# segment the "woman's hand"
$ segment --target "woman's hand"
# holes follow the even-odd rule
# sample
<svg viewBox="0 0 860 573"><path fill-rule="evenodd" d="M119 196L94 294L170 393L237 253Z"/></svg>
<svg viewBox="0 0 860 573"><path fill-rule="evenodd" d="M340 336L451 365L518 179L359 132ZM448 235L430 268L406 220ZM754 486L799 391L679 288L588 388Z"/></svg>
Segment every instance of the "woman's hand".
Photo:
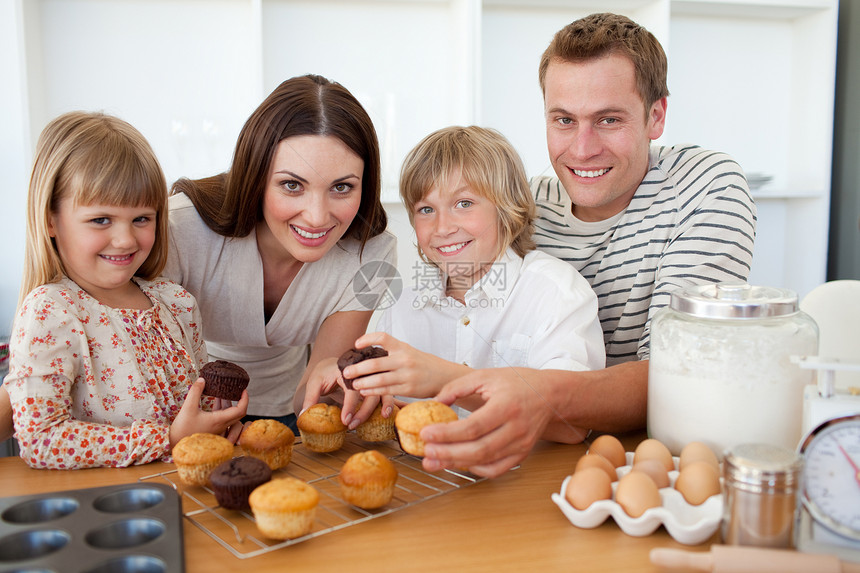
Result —
<svg viewBox="0 0 860 573"><path fill-rule="evenodd" d="M411 346L385 333L377 332L364 335L356 341L356 348L363 348L369 346L380 346L388 352L388 356L365 360L345 368L344 376L353 379L353 387L366 397L373 396L399 395L418 398L428 398L434 396L448 381L473 371L468 366L457 364L418 350Z"/></svg>
<svg viewBox="0 0 860 573"><path fill-rule="evenodd" d="M247 390L244 390L241 398L234 407L230 401L217 400L212 411L204 411L199 407L205 383L204 378L199 378L190 387L184 402L179 412L170 427L169 434L171 448L183 438L194 433L211 433L225 436L234 444L238 438L242 429L241 419L246 415L249 400Z"/></svg>

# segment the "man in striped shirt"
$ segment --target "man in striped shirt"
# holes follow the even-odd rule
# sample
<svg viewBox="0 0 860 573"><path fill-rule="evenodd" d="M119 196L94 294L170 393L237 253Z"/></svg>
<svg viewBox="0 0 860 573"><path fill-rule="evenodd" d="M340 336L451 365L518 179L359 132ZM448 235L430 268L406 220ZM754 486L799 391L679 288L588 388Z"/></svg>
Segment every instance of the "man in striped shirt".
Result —
<svg viewBox="0 0 860 573"><path fill-rule="evenodd" d="M750 271L757 213L741 167L727 155L690 145L662 147L650 143L662 134L667 110L666 57L656 37L627 18L611 14L593 14L559 30L541 59L539 77L544 96L548 151L557 177L536 177L531 184L539 207L535 238L538 248L573 264L597 292L607 358L606 369L586 372L516 369L480 370L447 384L437 398L446 402L471 394L481 395L486 403L463 421L425 428L425 469L467 467L480 475L497 476L524 458L538 438L574 443L582 440L583 429L613 432L644 428L646 416L650 318L668 303L672 290L694 284L746 280Z"/></svg>

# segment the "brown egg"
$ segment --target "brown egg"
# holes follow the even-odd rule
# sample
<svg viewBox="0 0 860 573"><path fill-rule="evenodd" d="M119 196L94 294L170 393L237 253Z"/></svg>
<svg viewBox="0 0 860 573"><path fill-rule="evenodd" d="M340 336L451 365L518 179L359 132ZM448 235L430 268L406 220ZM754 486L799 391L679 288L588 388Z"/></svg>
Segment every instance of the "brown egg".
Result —
<svg viewBox="0 0 860 573"><path fill-rule="evenodd" d="M597 467L605 471L613 482L618 480L616 469L609 460L602 456L597 454L586 454L579 459L575 467L574 473L575 473L586 467Z"/></svg>
<svg viewBox="0 0 860 573"><path fill-rule="evenodd" d="M651 477L655 484L659 488L669 487L670 483L669 475L662 462L655 459L644 459L633 464L631 471L641 471Z"/></svg>
<svg viewBox="0 0 860 573"><path fill-rule="evenodd" d="M592 443L588 451L589 454L598 454L610 461L615 468L626 465L626 456L624 447L616 437L608 434L604 434L596 438Z"/></svg>
<svg viewBox="0 0 860 573"><path fill-rule="evenodd" d="M565 493L565 497L572 506L579 510L584 510L597 500L611 499L612 493L611 480L604 470L597 467L586 467L572 475L568 483Z"/></svg>
<svg viewBox="0 0 860 573"><path fill-rule="evenodd" d="M712 450L708 446L701 442L693 441L684 446L680 454L679 461L679 470L683 470L685 466L695 461L705 461L711 464L719 473L719 462L717 457Z"/></svg>
<svg viewBox="0 0 860 573"><path fill-rule="evenodd" d="M684 498L687 502L693 505L700 505L710 497L720 493L721 489L718 471L707 461L694 461L685 466L676 479L675 488Z"/></svg>
<svg viewBox="0 0 860 573"><path fill-rule="evenodd" d="M663 464L667 471L671 471L675 470L674 462L670 451L663 443L653 438L649 438L641 442L634 451L633 463L646 459L655 459L659 461Z"/></svg>
<svg viewBox="0 0 860 573"><path fill-rule="evenodd" d="M661 506L662 501L657 486L648 474L638 471L631 471L619 480L616 490L615 500L629 516L636 518L640 516L648 509Z"/></svg>

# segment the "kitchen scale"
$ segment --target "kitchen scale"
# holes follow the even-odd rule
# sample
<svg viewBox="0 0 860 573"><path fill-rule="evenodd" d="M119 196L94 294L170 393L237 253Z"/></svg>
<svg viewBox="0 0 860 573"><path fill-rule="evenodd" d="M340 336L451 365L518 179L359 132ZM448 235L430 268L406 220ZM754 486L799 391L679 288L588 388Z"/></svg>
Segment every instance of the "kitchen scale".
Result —
<svg viewBox="0 0 860 573"><path fill-rule="evenodd" d="M836 555L841 559L860 563L860 389L835 389L833 373L837 370L860 371L860 364L852 364L815 357L805 357L795 360L802 368L819 370L818 383L806 387L804 394L803 419L803 436L797 451L804 457L801 499L798 515L795 544L798 550L810 553L824 553Z"/></svg>

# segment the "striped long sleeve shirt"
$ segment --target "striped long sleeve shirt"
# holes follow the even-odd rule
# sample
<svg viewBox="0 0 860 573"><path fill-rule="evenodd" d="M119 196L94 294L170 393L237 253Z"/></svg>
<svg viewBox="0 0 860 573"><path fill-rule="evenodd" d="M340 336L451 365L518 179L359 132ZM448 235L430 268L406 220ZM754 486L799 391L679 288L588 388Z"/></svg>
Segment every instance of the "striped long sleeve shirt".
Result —
<svg viewBox="0 0 860 573"><path fill-rule="evenodd" d="M573 216L569 196L557 178L541 176L533 179L531 185L538 207L535 236L538 249L569 262L588 280L598 297L599 317L604 334L607 366L629 361L649 359L649 323L656 311L668 305L671 292L679 287L727 281L746 281L751 267L756 223L756 209L741 167L727 155L690 145L663 147L654 145L650 153L650 167L627 209L603 222L583 222Z"/></svg>

